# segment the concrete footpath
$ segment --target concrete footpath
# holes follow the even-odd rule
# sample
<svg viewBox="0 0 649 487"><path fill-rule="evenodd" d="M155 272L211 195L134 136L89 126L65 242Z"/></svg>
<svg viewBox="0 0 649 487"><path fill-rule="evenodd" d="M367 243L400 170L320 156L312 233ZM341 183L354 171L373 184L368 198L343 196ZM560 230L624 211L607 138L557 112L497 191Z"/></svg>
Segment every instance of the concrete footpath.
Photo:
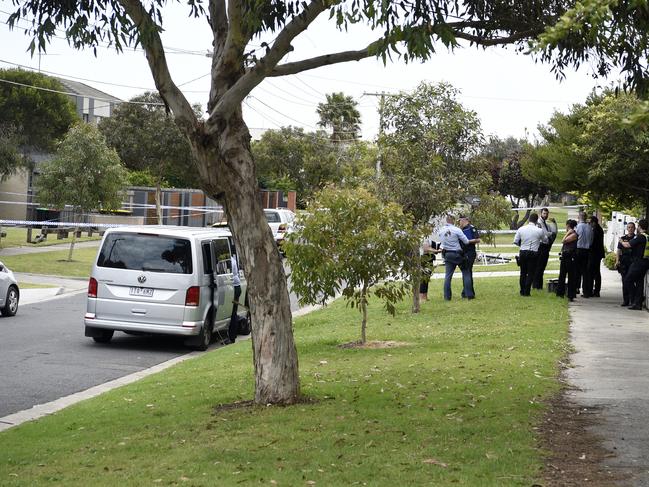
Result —
<svg viewBox="0 0 649 487"><path fill-rule="evenodd" d="M618 273L602 268L602 283L601 298L578 298L570 304L571 326L571 339L576 352L571 356L573 367L566 371L568 382L576 388L568 393L568 399L585 408L597 408L600 412L602 421L592 431L604 440L604 447L616 455L606 461L609 467L631 476L628 485L639 486L649 486L649 312L629 310L620 306L622 299L621 281Z"/></svg>

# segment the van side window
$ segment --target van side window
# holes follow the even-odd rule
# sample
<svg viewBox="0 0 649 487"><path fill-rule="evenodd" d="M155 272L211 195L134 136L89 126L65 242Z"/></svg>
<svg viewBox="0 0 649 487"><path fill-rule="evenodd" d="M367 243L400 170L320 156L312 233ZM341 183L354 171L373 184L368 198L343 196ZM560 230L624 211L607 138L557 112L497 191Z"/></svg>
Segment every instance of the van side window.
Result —
<svg viewBox="0 0 649 487"><path fill-rule="evenodd" d="M225 237L222 239L216 239L212 241L212 248L216 257L216 270L217 274L228 274L232 273L231 256L228 241Z"/></svg>
<svg viewBox="0 0 649 487"><path fill-rule="evenodd" d="M201 244L203 259L203 268L204 274L210 275L213 273L213 269L211 256L210 241L206 241Z"/></svg>

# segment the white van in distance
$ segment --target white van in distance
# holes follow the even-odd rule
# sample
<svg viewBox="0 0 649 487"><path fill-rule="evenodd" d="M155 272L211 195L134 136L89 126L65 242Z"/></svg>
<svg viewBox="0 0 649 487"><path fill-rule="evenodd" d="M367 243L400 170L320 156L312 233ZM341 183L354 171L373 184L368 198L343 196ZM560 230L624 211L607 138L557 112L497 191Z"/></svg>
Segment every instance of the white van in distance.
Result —
<svg viewBox="0 0 649 487"><path fill-rule="evenodd" d="M226 229L164 226L139 226L108 229L104 236L89 280L87 306L84 322L86 335L101 343L109 342L116 331L186 336L186 345L199 350L207 349L215 332L226 336L234 305L234 281L232 261L238 262L230 231ZM241 296L247 302L245 278L239 264ZM242 313L246 318L245 326L249 331L250 315L245 305L238 306L237 314Z"/></svg>

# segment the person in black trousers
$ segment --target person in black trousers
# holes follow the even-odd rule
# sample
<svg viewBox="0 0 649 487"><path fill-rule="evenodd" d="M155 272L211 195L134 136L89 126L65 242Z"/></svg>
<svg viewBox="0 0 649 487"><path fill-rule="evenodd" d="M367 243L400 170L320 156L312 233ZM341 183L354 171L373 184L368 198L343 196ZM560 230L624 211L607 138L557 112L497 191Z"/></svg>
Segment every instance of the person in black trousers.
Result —
<svg viewBox="0 0 649 487"><path fill-rule="evenodd" d="M601 268L600 270L601 260L605 257L604 236L603 228L599 225L597 216L591 216L590 223L593 235L588 264L588 283L584 285L584 289L587 289L589 293L592 297L600 297L601 283Z"/></svg>
<svg viewBox="0 0 649 487"><path fill-rule="evenodd" d="M588 215L584 212L579 212L579 222L576 227L575 230L578 235L576 261L578 273L577 284L577 289L581 288L583 298L590 298L592 293L592 283L590 290L589 287L590 280L589 269L590 250L592 245L592 228L586 220Z"/></svg>
<svg viewBox="0 0 649 487"><path fill-rule="evenodd" d="M577 277L576 258L577 242L578 236L575 231L577 221L570 219L566 223L566 233L562 241L561 257L560 262L560 271L556 291L557 297L564 297L566 294L566 276L568 281L567 290L567 298L572 302L576 296Z"/></svg>
<svg viewBox="0 0 649 487"><path fill-rule="evenodd" d="M557 236L557 229L556 222L553 218L549 220L549 211L546 207L541 210L538 226L547 233L548 243L541 243L539 246L539 254L537 266L532 287L535 289L543 289L543 283L544 273L546 269L552 246Z"/></svg>
<svg viewBox="0 0 649 487"><path fill-rule="evenodd" d="M548 239L546 234L542 229L537 227L538 218L538 214L532 213L529 217L529 223L523 226L517 230L514 240L514 244L520 247L518 262L520 266L520 274L519 283L521 296L530 296L530 292L535 275L538 258L538 251L540 243L547 243Z"/></svg>
<svg viewBox="0 0 649 487"><path fill-rule="evenodd" d="M630 302L621 304L623 306L630 305L629 309L642 310L642 305L645 275L649 269L649 249L647 246L647 239L646 235L648 227L647 219L643 219L638 222L638 232L634 238L628 242L622 242L623 247L632 249L632 263L624 278L623 284L624 290L624 294L629 297Z"/></svg>

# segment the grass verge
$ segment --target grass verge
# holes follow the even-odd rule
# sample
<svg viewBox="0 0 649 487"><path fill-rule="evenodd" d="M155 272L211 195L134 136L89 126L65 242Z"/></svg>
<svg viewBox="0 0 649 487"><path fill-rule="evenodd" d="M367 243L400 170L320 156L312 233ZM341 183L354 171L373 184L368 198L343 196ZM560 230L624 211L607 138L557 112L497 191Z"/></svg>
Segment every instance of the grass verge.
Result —
<svg viewBox="0 0 649 487"><path fill-rule="evenodd" d="M60 287L55 285L51 284L31 283L21 282L19 284L20 289L34 289L51 288Z"/></svg>
<svg viewBox="0 0 649 487"><path fill-rule="evenodd" d="M16 247L45 247L60 244L69 244L72 240L71 238L61 239L57 239L56 234L50 234L47 236L47 240L37 244L27 243L27 228L3 227L2 230L8 235L0 240L0 249ZM87 237L87 232L85 237L77 238L77 242L94 241L102 239L97 233L91 237ZM33 238L40 233L40 229L34 229L32 232Z"/></svg>
<svg viewBox="0 0 649 487"><path fill-rule="evenodd" d="M405 342L403 347L391 349L342 349L338 345L358 339L360 315L341 301L294 321L303 393L314 401L289 407L250 407L214 410L216 405L251 399L254 384L249 340L216 350L135 383L79 404L55 415L0 433L0 483L5 486L45 485L92 486L190 485L195 486L278 485L359 485L388 486L401 485L530 486L539 477L542 460L534 430L544 411L542 400L558 390L557 361L565 353L568 317L566 304L541 291L530 298L519 298L515 277L482 282L477 300L427 301L419 315L410 315L408 303L400 304L396 318L385 314L377 301L370 304L369 339ZM431 283L431 295L441 295L441 282Z"/></svg>
<svg viewBox="0 0 649 487"><path fill-rule="evenodd" d="M72 262L67 262L68 250L45 252L12 256L3 256L2 261L14 272L30 273L61 276L68 277L88 277L97 254L97 249L93 248L79 248L74 250Z"/></svg>

